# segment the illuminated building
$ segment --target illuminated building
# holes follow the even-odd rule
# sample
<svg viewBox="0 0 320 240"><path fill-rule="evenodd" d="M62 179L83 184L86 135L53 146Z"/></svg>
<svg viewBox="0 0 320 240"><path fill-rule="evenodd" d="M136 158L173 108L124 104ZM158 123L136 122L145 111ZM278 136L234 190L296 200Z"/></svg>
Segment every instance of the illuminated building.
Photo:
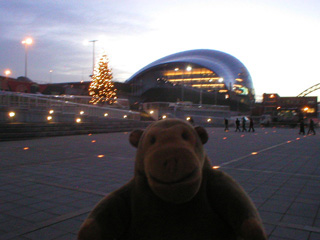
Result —
<svg viewBox="0 0 320 240"><path fill-rule="evenodd" d="M246 67L236 58L226 53L214 50L190 50L173 54L160 59L153 62L143 68L130 77L126 82L131 85L132 95L138 102L191 102L195 104L200 104L223 105L230 106L231 110L237 110L248 111L255 100L252 79Z"/></svg>
<svg viewBox="0 0 320 240"><path fill-rule="evenodd" d="M268 114L274 117L285 116L294 114L298 116L298 118L306 117L313 118L317 117L318 106L317 105L317 96L293 97L281 97L275 93L268 93L270 94L265 93L263 96L263 100L262 104L264 109L262 114Z"/></svg>

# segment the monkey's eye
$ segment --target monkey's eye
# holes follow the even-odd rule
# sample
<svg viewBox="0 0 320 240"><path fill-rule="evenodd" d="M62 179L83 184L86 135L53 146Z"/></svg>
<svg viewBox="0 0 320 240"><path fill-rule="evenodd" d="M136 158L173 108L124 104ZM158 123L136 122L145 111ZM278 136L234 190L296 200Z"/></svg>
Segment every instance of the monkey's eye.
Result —
<svg viewBox="0 0 320 240"><path fill-rule="evenodd" d="M156 141L156 137L154 136L153 135L150 139L150 143L153 145Z"/></svg>
<svg viewBox="0 0 320 240"><path fill-rule="evenodd" d="M182 137L184 140L188 140L189 138L189 133L185 131L184 131L181 136L182 136Z"/></svg>

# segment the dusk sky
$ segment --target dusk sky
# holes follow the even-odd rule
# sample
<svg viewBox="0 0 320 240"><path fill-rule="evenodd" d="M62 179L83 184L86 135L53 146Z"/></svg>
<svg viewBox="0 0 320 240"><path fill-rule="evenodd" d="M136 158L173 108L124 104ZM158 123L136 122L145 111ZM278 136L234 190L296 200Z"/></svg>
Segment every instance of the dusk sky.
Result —
<svg viewBox="0 0 320 240"><path fill-rule="evenodd" d="M92 70L93 54L93 44L87 41L97 40L95 54L97 58L105 51L109 58L115 81L124 81L144 66L162 57L181 51L195 49L210 49L222 51L231 54L242 62L251 74L257 96L266 93L277 93L281 96L295 96L307 88L320 82L319 72L320 66L320 0L175 0L67 0L0 0L0 75L4 75L5 69L10 69L14 78L25 75L25 49L21 41L28 37L33 38L33 43L28 49L28 77L38 83L48 83L51 79L53 83L88 81ZM320 96L319 90L309 96Z"/></svg>

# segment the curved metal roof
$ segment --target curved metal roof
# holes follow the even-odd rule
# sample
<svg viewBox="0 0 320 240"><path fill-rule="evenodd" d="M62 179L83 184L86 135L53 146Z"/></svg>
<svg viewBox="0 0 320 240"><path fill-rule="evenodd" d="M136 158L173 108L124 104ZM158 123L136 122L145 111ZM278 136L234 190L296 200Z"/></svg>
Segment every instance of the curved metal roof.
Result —
<svg viewBox="0 0 320 240"><path fill-rule="evenodd" d="M126 82L134 81L138 76L146 72L162 65L173 63L185 63L190 64L194 63L204 67L218 74L218 76L223 77L225 83L227 87L231 83L232 85L240 72L246 71L248 77L243 84L250 88L254 88L253 87L252 81L249 73L246 68L239 60L232 56L226 53L215 50L202 49L198 50L190 50L176 53L162 58L153 62L141 69L130 77Z"/></svg>

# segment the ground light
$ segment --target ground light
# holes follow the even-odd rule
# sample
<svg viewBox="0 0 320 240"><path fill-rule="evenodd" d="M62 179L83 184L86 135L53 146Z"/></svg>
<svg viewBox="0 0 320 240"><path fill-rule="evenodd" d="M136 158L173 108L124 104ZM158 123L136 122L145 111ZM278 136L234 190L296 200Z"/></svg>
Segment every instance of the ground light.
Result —
<svg viewBox="0 0 320 240"><path fill-rule="evenodd" d="M15 117L16 113L12 111L8 113L9 117L11 118Z"/></svg>

